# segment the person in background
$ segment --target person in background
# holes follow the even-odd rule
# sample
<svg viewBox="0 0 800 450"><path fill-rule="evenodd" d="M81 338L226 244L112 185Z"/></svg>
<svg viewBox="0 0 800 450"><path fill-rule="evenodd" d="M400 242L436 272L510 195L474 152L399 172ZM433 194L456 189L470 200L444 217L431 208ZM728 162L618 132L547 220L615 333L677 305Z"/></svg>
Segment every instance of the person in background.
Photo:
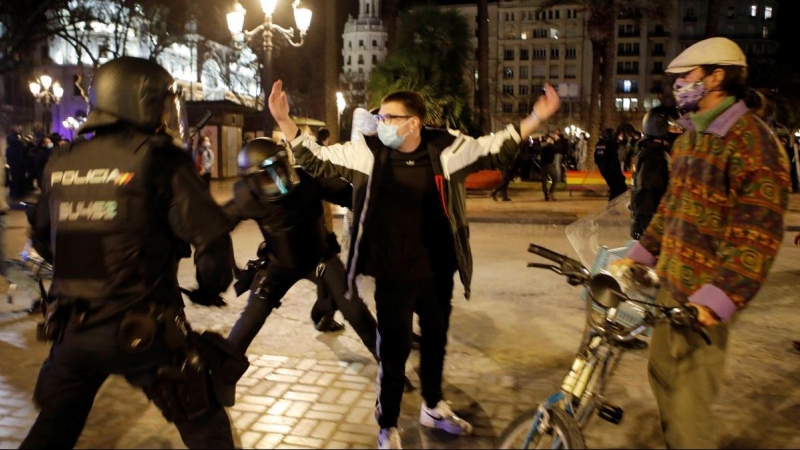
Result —
<svg viewBox="0 0 800 450"><path fill-rule="evenodd" d="M627 186L624 175L622 172L618 149L618 137L616 137L613 129L607 128L603 132L601 137L594 149L594 160L609 189L609 201L626 192Z"/></svg>
<svg viewBox="0 0 800 450"><path fill-rule="evenodd" d="M674 139L670 139L670 126L678 117L678 112L676 108L662 105L653 108L645 114L643 119L644 139L638 142L639 151L636 158L636 167L632 189L630 206L633 218L631 226L631 237L638 240L651 221L666 190L669 182L669 154L671 143Z"/></svg>
<svg viewBox="0 0 800 450"><path fill-rule="evenodd" d="M545 201L557 201L554 194L558 181L558 172L556 167L557 153L554 136L548 135L542 144L540 156L541 172L541 183ZM551 184L548 190L548 180Z"/></svg>
<svg viewBox="0 0 800 450"><path fill-rule="evenodd" d="M638 263L655 268L662 284L655 301L668 308L686 304L697 311L697 321L711 342L709 346L693 329L672 327L667 323L654 326L650 343L648 370L650 385L656 400L667 448L717 448L712 406L723 383L730 327L761 288L774 262L784 236L784 220L790 187L787 158L773 132L751 110L758 102L758 97L747 85L747 64L745 54L735 42L725 38L715 37L698 42L684 50L667 67L666 72L676 76L673 91L678 108L689 112L677 122L687 131L672 144L669 187L647 229L624 258L613 263L628 266Z"/></svg>
<svg viewBox="0 0 800 450"><path fill-rule="evenodd" d="M586 171L588 163L588 140L586 137L586 133L581 133L579 139L576 143L576 149L577 171Z"/></svg>
<svg viewBox="0 0 800 450"><path fill-rule="evenodd" d="M206 187L210 187L213 165L215 161L215 154L211 147L211 141L209 136L201 136L199 145L192 154L192 157L195 162L197 170Z"/></svg>
<svg viewBox="0 0 800 450"><path fill-rule="evenodd" d="M27 147L21 135L17 132L10 132L6 138L7 143L6 152L6 161L9 167L7 175L10 180L9 185L9 197L13 200L18 200L23 198L28 192L26 188L26 172L25 160L27 152Z"/></svg>

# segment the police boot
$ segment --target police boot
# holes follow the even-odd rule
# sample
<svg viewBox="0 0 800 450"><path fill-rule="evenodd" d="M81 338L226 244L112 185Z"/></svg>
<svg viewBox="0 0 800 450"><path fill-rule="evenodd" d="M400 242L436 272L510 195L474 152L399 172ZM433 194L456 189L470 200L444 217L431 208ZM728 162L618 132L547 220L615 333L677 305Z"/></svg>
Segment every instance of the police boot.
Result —
<svg viewBox="0 0 800 450"><path fill-rule="evenodd" d="M315 326L315 330L322 332L338 332L344 330L345 325L334 320L335 310L323 316Z"/></svg>

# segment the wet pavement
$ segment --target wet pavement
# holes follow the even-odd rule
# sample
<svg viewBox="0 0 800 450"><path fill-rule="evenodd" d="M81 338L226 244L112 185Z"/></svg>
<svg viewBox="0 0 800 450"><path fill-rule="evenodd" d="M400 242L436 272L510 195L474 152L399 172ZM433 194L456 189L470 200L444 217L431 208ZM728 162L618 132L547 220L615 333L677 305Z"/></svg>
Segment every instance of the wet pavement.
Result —
<svg viewBox="0 0 800 450"><path fill-rule="evenodd" d="M455 409L475 425L475 436L458 438L422 428L418 423L421 400L418 391L404 395L400 425L405 448L493 448L497 437L518 413L531 407L558 387L569 366L580 338L584 317L578 290L567 285L558 275L526 268L526 262L536 259L525 251L531 242L571 254L560 219L547 222L546 217L578 217L604 204L603 198L564 195L557 203L544 203L540 190L511 189L511 202L494 202L481 193L472 193L467 205L473 219L471 229L475 268L472 299L467 303L457 282L445 373L444 393ZM241 448L374 448L378 429L372 414L377 366L349 326L342 333L324 334L314 331L309 315L316 294L313 284L303 280L290 290L282 307L273 313L249 350L252 366L237 387L238 403L228 410ZM724 448L800 448L797 422L800 417L800 355L791 348L791 339L800 339L800 294L800 249L791 245L792 232L787 234L772 273L759 294L733 327L725 383L715 410L718 420L716 431ZM0 308L0 448L16 448L35 418L36 411L30 399L39 367L49 347L34 341L35 319L18 312L20 303ZM178 434L142 394L114 376L102 387L77 447L94 448L183 448ZM608 398L625 409L625 419L616 426L593 417L586 430L588 447L623 448L664 447L646 375L646 350L625 353L605 393ZM212 329L226 334L244 306L246 298L227 292L227 308L187 307L187 313L195 329ZM253 256L261 239L255 224L245 222L232 233L238 264ZM21 248L24 238L24 219L14 210L7 236L10 249ZM193 268L188 260L180 269L181 284L192 287ZM366 302L374 310L372 283L367 279L360 284ZM413 351L406 372L415 384L418 354ZM229 195L229 184L215 183L214 192L219 202ZM786 225L800 225L794 214ZM541 217L538 223L525 217ZM793 205L800 204L793 194Z"/></svg>

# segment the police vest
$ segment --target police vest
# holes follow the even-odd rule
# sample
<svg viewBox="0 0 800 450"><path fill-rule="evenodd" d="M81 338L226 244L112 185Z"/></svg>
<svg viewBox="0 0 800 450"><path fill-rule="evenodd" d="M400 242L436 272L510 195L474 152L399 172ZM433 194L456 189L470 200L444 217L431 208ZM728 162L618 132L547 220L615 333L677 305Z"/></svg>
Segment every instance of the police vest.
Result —
<svg viewBox="0 0 800 450"><path fill-rule="evenodd" d="M153 151L179 151L173 147L154 149L157 137L133 132L119 132L95 137L54 153L45 171L44 180L48 194L52 245L54 257L54 274L50 295L60 298L93 302L109 299L128 299L145 294L159 280L176 277L177 263L173 253L175 240L166 221L166 202L160 201L151 179Z"/></svg>

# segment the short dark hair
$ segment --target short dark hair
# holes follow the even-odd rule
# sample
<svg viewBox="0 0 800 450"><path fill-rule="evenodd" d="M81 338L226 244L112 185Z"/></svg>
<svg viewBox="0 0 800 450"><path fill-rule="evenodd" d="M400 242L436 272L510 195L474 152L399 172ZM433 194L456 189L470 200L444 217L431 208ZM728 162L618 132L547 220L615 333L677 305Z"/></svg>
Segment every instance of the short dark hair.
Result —
<svg viewBox="0 0 800 450"><path fill-rule="evenodd" d="M426 110L427 110L425 102L421 95L415 92L409 91L396 91L385 96L381 102L381 104L392 102L396 102L401 103L409 114L418 117L424 124L426 117Z"/></svg>
<svg viewBox="0 0 800 450"><path fill-rule="evenodd" d="M321 143L330 137L331 133L330 132L327 128L320 128L317 132L316 139L317 137L317 141Z"/></svg>

